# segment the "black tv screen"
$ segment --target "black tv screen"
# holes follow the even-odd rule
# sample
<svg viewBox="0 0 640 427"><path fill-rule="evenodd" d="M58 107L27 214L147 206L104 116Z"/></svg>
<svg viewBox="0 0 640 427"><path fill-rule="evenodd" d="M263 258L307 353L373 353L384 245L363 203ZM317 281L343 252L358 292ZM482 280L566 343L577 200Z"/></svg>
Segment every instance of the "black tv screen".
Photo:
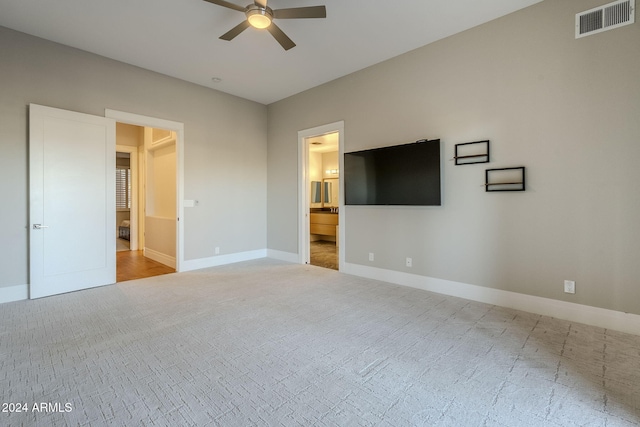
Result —
<svg viewBox="0 0 640 427"><path fill-rule="evenodd" d="M414 143L347 153L344 156L344 171L345 205L384 205L417 206L441 206L440 145L440 139L435 140L421 140Z"/></svg>

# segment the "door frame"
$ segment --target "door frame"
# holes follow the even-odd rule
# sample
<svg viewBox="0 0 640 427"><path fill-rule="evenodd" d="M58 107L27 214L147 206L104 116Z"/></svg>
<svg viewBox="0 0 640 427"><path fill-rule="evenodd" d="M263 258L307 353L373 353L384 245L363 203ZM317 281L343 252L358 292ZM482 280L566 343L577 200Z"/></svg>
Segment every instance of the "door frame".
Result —
<svg viewBox="0 0 640 427"><path fill-rule="evenodd" d="M125 112L116 110L105 109L105 117L114 119L117 122L139 126L171 130L176 133L176 235L176 272L180 272L184 261L184 207L183 203L184 185L184 124L180 122Z"/></svg>
<svg viewBox="0 0 640 427"><path fill-rule="evenodd" d="M310 219L309 215L310 205L309 154L309 145L306 139L332 133L338 133L339 179L338 235L339 248L338 253L338 260L339 270L343 270L345 263L345 250L346 246L345 235L344 189L343 172L344 137L344 120L324 125L298 131L298 150L299 154L298 169L298 251L300 264L310 264Z"/></svg>

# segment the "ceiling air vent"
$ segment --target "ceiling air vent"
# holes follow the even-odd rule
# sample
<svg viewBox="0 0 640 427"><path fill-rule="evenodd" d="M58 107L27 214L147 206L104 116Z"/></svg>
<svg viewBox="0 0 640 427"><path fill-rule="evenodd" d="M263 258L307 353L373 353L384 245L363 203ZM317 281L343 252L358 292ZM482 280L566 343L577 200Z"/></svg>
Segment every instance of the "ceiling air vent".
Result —
<svg viewBox="0 0 640 427"><path fill-rule="evenodd" d="M635 0L620 0L587 11L576 14L576 29L575 37L578 38L634 23Z"/></svg>

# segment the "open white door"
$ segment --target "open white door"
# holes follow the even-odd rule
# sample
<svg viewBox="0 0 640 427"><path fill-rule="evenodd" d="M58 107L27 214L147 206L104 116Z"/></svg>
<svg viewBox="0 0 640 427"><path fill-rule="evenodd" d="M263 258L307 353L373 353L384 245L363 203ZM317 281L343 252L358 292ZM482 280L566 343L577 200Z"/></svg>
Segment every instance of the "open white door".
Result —
<svg viewBox="0 0 640 427"><path fill-rule="evenodd" d="M115 283L116 279L115 241L115 121L111 119L31 104L29 125L30 155L30 299Z"/></svg>

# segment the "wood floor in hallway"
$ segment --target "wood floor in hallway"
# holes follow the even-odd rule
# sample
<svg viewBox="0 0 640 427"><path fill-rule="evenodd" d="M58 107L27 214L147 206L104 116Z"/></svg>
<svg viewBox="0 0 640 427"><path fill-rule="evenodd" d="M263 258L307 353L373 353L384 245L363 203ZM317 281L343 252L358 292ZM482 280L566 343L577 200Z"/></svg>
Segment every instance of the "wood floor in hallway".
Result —
<svg viewBox="0 0 640 427"><path fill-rule="evenodd" d="M145 257L140 249L135 251L119 251L116 253L117 269L117 282L121 282L172 273L174 273L175 269Z"/></svg>

